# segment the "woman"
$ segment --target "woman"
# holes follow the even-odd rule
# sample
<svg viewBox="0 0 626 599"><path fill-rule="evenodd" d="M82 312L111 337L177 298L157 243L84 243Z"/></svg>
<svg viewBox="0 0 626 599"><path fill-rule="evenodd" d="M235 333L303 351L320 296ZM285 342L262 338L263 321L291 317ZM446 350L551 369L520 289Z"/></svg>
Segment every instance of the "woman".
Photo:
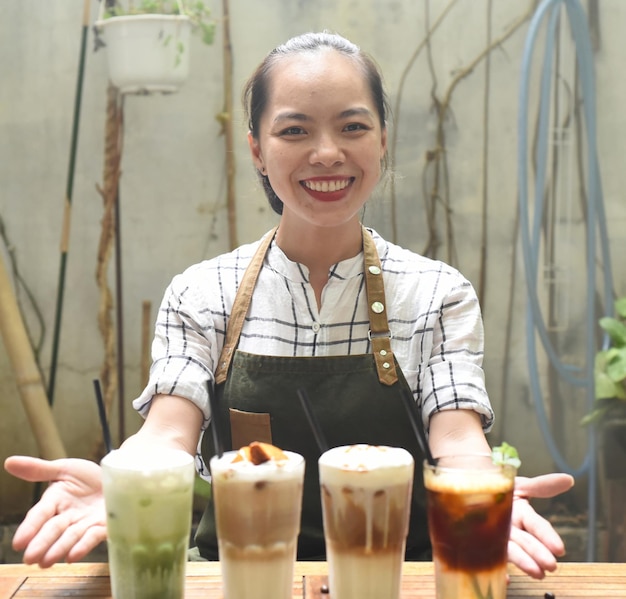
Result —
<svg viewBox="0 0 626 599"><path fill-rule="evenodd" d="M260 439L303 454L307 462L299 559L321 558L324 552L316 463L319 454L297 399L297 388L306 387L330 445L367 442L405 447L422 460L401 404L402 390L413 392L429 435L432 454L490 450L485 435L493 420L481 366L483 346L481 313L471 284L455 270L386 242L374 231L363 228L358 217L380 178L387 150L387 104L377 66L358 48L340 36L325 33L300 35L270 53L252 76L244 94L250 129L248 139L253 161L274 210L281 215L278 228L254 243L194 266L174 279L164 298L157 321L150 382L134 404L146 420L140 431L123 445L170 445L194 453L211 417L215 417L228 445L238 446ZM24 561L47 566L61 559L78 560L106 536L98 465L80 460L43 461L15 456L6 461L7 470L29 480L55 480L15 534L14 548L25 549ZM558 473L532 479L518 478L508 557L533 577L554 569L564 546L552 527L531 508L526 497L550 497L571 487L573 479ZM417 475L407 549L408 559L428 557L428 542L421 477ZM208 507L196 537L202 557L217 558L212 506ZM202 474L212 453L209 433L202 438L197 464ZM214 386L221 413L210 415L207 382Z"/></svg>

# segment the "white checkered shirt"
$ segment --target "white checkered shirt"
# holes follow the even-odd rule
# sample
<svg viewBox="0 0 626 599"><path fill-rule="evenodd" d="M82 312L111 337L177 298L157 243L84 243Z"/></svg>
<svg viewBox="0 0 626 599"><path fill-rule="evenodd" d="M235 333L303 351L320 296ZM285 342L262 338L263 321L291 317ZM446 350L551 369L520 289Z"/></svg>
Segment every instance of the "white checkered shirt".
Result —
<svg viewBox="0 0 626 599"><path fill-rule="evenodd" d="M482 366L483 350L483 325L478 301L472 286L457 270L441 262L426 258L388 242L371 230L382 263L392 348L420 408L426 427L433 413L447 409L470 409L480 413L485 431L492 426L493 414L485 388ZM238 348L249 353L279 356L327 356L371 353L362 253L333 266L322 297L322 309L318 310L306 267L290 261L273 241L256 284L250 308L244 323ZM154 394L171 394L188 398L204 412L206 428L210 414L206 382L211 379L223 344L229 316L238 286L258 245L258 241L191 267L173 279L166 292L158 314L152 348L153 360L149 382L141 395L132 404L145 417Z"/></svg>

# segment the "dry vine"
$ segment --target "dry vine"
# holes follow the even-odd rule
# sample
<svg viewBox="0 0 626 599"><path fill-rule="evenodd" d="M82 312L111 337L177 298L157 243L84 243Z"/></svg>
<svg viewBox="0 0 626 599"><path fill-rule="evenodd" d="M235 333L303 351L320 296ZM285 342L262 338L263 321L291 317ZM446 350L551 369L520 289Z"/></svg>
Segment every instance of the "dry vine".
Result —
<svg viewBox="0 0 626 599"><path fill-rule="evenodd" d="M223 0L222 4L223 10L223 67L224 101L223 110L217 117L222 126L222 133L225 138L225 152L227 183L227 208L229 239L230 250L238 246L236 211L235 178L235 158L232 123L233 107L233 96L232 92L233 82L232 47L230 33L230 21L229 0Z"/></svg>
<svg viewBox="0 0 626 599"><path fill-rule="evenodd" d="M105 356L100 373L100 377L107 414L111 412L118 386L116 366L115 337L112 315L113 305L112 295L108 282L108 267L114 247L115 237L116 199L120 174L123 134L123 112L121 96L115 86L109 84L107 92L107 111L104 158L103 187L97 185L97 189L103 200L104 211L102 219L102 226L97 259L96 278L100 293L100 304L98 312L98 320L99 330L104 341ZM100 441L98 448L102 445Z"/></svg>
<svg viewBox="0 0 626 599"><path fill-rule="evenodd" d="M411 58L403 76L396 104L396 114L398 114L406 74L421 50L425 47L428 52L429 66L433 80L431 96L437 119L435 146L426 152L425 161L422 174L423 189L425 190L425 207L427 218L428 238L422 254L436 258L441 242L437 214L438 207L442 206L444 210L446 245L448 249L447 261L453 265L457 263L454 246L454 227L451 218L452 214L449 179L449 168L446 151L446 125L450 117L452 96L460 82L471 74L482 61L486 59L493 50L499 47L519 29L533 14L538 0L532 0L526 12L516 19L501 36L493 40L465 67L456 73L442 97L438 97L436 93L437 81L432 63L431 37L457 0L451 0L433 25L428 28L426 37L419 45L417 50ZM394 235L396 230L395 218L396 190L392 188L392 206L394 222ZM429 1L425 5L427 24L429 21ZM428 190L428 175L432 171L432 182ZM395 152L396 136L392 140L392 151Z"/></svg>

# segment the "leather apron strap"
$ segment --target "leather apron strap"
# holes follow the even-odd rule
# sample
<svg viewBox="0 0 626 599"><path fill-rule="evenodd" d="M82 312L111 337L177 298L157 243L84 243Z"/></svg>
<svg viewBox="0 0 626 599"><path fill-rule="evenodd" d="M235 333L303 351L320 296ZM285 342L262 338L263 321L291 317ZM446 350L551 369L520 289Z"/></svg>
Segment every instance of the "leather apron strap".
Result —
<svg viewBox="0 0 626 599"><path fill-rule="evenodd" d="M245 317L248 312L255 286L266 254L276 233L278 227L276 227L263 238L245 272L236 294L227 329L225 341L220 356L215 373L215 385L225 382L234 351L238 343Z"/></svg>
<svg viewBox="0 0 626 599"><path fill-rule="evenodd" d="M370 327L370 338L379 379L382 384L389 385L395 384L398 380L394 358L390 343L391 337L386 312L386 305L381 263L372 236L366 228L362 226L366 286Z"/></svg>

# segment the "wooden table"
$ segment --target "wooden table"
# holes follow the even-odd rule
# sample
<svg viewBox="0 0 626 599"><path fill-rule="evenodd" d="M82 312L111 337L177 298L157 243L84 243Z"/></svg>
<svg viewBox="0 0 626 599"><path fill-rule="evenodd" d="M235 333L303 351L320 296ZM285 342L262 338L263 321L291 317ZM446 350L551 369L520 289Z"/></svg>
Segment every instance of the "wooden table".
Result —
<svg viewBox="0 0 626 599"><path fill-rule="evenodd" d="M0 599L19 598L53 598L66 597L98 599L111 599L107 563L79 563L74 565L59 564L44 570L35 566L15 565L0 565ZM543 599L546 593L552 593L556 599L591 598L626 598L626 564L588 563L561 563L556 572L539 581L530 578L512 566L510 572L511 578L507 599L536 598ZM185 599L222 599L219 569L219 563L189 562L187 572ZM330 595L320 593L321 586L326 583L327 565L322 562L297 562L293 599L328 599ZM405 563L403 575L402 599L434 599L433 563L413 563Z"/></svg>

